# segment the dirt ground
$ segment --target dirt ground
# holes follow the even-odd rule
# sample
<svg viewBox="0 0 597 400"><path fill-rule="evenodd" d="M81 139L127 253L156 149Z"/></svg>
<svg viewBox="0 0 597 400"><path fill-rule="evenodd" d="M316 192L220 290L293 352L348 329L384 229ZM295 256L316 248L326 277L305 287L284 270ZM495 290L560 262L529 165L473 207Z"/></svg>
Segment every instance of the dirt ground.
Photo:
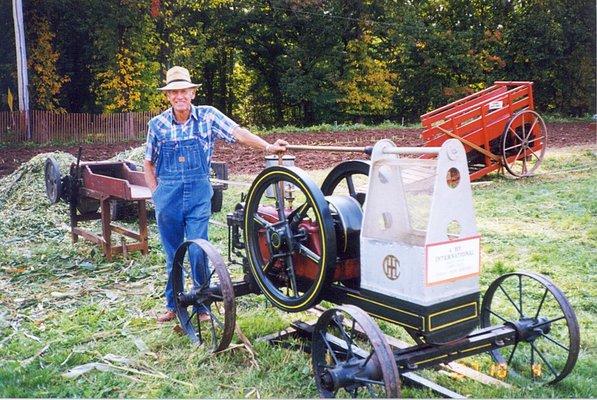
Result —
<svg viewBox="0 0 597 400"><path fill-rule="evenodd" d="M395 129L379 131L374 130L343 132L327 132L276 134L268 136L267 141L272 142L280 137L292 144L308 145L363 146L373 145L377 140L385 138L389 139L400 146L420 146L423 142L419 137L421 129ZM576 145L597 145L597 131L594 123L552 123L547 125L548 139L547 144L548 148L566 147ZM227 144L219 141L216 146L215 160L228 162L229 172L233 174L242 173L252 174L260 171L264 165L263 153L254 151L243 146ZM0 177L10 174L23 163L31 159L36 154L60 150L76 155L79 146L62 147L58 146L41 146L35 148L23 147L10 147L0 148ZM296 158L295 165L305 169L312 169L330 167L344 160L359 158L364 158L364 155L354 153L302 152L293 154ZM87 161L106 160L126 149L138 147L142 142L122 142L115 144L83 144L83 160Z"/></svg>

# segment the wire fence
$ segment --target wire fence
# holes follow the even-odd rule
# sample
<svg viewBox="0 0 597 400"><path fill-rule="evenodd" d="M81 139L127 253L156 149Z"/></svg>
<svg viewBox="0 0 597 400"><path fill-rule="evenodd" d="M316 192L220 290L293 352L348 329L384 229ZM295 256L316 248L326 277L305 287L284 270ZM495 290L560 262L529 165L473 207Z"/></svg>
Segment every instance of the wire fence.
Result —
<svg viewBox="0 0 597 400"><path fill-rule="evenodd" d="M27 142L41 143L56 142L85 143L113 143L121 141L140 140L146 138L147 128L147 122L157 113L145 112L136 112L105 114L71 113L57 113L46 111L29 111L29 124L25 112L16 112L2 111L0 115L0 142L17 144Z"/></svg>

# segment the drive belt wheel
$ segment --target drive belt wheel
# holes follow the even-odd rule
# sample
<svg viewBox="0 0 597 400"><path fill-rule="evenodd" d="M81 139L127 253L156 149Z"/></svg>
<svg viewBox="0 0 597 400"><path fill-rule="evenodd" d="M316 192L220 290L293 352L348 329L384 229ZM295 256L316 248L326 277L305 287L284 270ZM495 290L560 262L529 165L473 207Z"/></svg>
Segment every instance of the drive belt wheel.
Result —
<svg viewBox="0 0 597 400"><path fill-rule="evenodd" d="M244 217L244 236L251 273L265 296L277 307L288 312L297 312L310 308L319 301L319 295L331 278L336 258L336 240L332 217L328 204L321 191L305 172L298 168L292 167L275 166L263 170L255 179L247 195Z"/></svg>
<svg viewBox="0 0 597 400"><path fill-rule="evenodd" d="M62 184L62 178L60 172L60 168L58 162L52 157L48 157L45 162L44 169L44 180L45 182L46 194L51 204L57 203L61 198L63 189Z"/></svg>

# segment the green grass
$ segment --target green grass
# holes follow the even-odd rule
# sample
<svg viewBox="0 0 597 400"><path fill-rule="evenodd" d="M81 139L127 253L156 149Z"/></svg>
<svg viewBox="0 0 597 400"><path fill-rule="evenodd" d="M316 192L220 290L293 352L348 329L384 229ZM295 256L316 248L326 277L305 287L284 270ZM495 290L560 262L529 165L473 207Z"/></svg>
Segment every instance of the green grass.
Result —
<svg viewBox="0 0 597 400"><path fill-rule="evenodd" d="M68 208L64 203L48 206L43 189L43 162L46 156L40 155L13 174L0 180L0 315L0 397L129 397L290 398L317 397L308 355L296 350L274 347L255 340L259 337L286 327L295 319L314 319L309 313L286 314L269 305L262 296L249 295L237 299L238 325L252 342L256 353L255 362L242 346L214 356L173 331L173 325L156 325L155 314L163 310L162 290L166 280L155 225L150 223L150 252L146 257L134 252L127 260L119 258L107 263L97 247L83 240L72 245L68 232ZM473 192L478 226L482 237L482 291L500 274L516 270L535 271L549 276L567 295L574 308L581 327L581 352L575 369L563 382L554 386L530 386L507 389L491 387L469 380L457 380L436 371L423 371L424 375L453 390L471 397L515 397L552 398L597 396L593 375L597 367L594 329L596 288L595 281L597 225L596 158L593 151L574 149L548 153L539 177L516 181L492 175L488 185L476 186ZM224 195L224 211L214 215L214 220L223 223L245 189L231 185ZM116 365L112 370L93 370L72 379L62 377L69 369L92 362ZM219 226L210 225L210 239L225 256L227 247L227 231ZM488 373L491 366L490 357L483 355L461 360L467 364L478 364L482 372ZM404 387L403 396L421 398L433 397L428 391ZM382 329L399 337L405 337L404 330L382 322ZM242 277L241 267L234 265L229 268L234 280ZM72 161L72 156L58 156L63 167ZM316 171L311 174L320 183L326 171ZM235 180L250 182L252 177L239 175ZM98 223L89 223L88 227L98 230Z"/></svg>

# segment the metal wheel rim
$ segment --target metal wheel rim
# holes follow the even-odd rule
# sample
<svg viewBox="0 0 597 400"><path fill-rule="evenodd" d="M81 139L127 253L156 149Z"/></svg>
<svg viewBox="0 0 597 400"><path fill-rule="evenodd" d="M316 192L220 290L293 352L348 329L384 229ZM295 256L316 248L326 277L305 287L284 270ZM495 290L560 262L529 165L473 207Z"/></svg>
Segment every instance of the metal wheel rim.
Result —
<svg viewBox="0 0 597 400"><path fill-rule="evenodd" d="M529 272L516 272L503 275L496 279L489 287L483 298L481 309L481 328L491 326L490 318L492 314L501 319L505 319L504 323L512 325L514 321L509 321L501 316L491 309L491 304L498 289L507 294L501 284L509 278L518 279L519 295L518 300L522 299L523 287L522 280L526 277L539 283L545 289L544 294L537 310L531 309L531 315L536 312L535 319L539 315L547 298L548 302L552 298L558 303L562 316L557 320L565 320L569 339L567 348L568 354L564 366L558 371L549 365L547 370L554 378L543 383L553 384L565 378L572 370L577 360L580 346L580 337L579 326L574 312L569 302L561 290L548 278L542 275ZM509 366L520 342L517 342L509 352L504 349L509 354L507 360L499 349L490 352L493 359L500 364L504 363ZM517 308L516 298L511 296L508 299L517 310L522 310L521 315L526 317L524 303ZM508 373L516 377L522 377L521 372L508 370ZM537 354L538 358L547 363L545 355ZM533 350L531 350L531 369L532 371ZM553 296L548 300L547 295Z"/></svg>
<svg viewBox="0 0 597 400"><path fill-rule="evenodd" d="M255 180L248 193L245 209L244 222L244 236L251 273L265 296L277 307L285 311L292 312L302 311L309 308L318 302L320 292L327 283L336 258L336 245L332 219L327 202L319 189L315 184L302 170L292 167L275 166L265 169ZM321 237L322 254L315 254L319 261L312 259L317 265L316 278L307 290L294 290L294 296L287 295L267 276L268 263L272 262L273 256L265 264L259 245L258 233L260 229L269 230L273 225L266 225L257 213L260 201L269 185L273 185L278 199L282 196L279 187L278 182L286 182L294 184L308 200L309 206L316 213L318 226ZM287 260L293 256L283 258L287 276L291 287L294 270L293 261ZM295 234L295 230L298 223L288 220L288 216L283 215L285 220L291 228L291 236ZM292 210L301 222L299 212L300 206ZM280 206L277 210L280 223L284 222L280 216ZM308 254L307 250L300 246L302 253ZM294 277L294 287L298 288L296 277ZM298 254L294 251L292 255Z"/></svg>
<svg viewBox="0 0 597 400"><path fill-rule="evenodd" d="M312 366L317 387L321 396L327 398L334 397L342 388L352 397L356 396L361 388L367 390L367 397L374 397L370 386L376 385L383 390L382 398L395 398L400 397L400 382L398 370L392 351L383 334L372 318L358 307L350 305L343 305L325 311L318 320L313 333L312 344ZM365 360L362 370L369 363L375 363L375 367L381 372L382 379L375 381L359 377L359 372L355 373L353 377L355 387L339 388L334 391L328 389L323 381L326 371L342 362L336 358L344 355L348 358L345 363L351 360ZM352 349L343 354L334 351L328 340L327 328L332 324L340 331L344 344L343 349ZM353 329L358 325L360 327L361 335L366 337L372 347L371 352L356 349L353 334L357 332ZM345 325L337 317L343 313L347 315L353 320ZM353 330L349 333L345 327L351 326ZM326 360L327 354L331 355L330 359ZM330 361L335 364L331 366Z"/></svg>
<svg viewBox="0 0 597 400"><path fill-rule="evenodd" d="M502 163L506 170L512 175L516 177L524 177L532 175L540 166L544 157L547 143L547 132L545 124L539 114L532 110L523 110L518 112L511 117L506 127L502 136ZM532 140L531 146L538 140L542 141L542 145L538 155L534 150L531 150L528 142ZM513 137L511 135L515 136L514 140L520 140L522 143L512 145L509 140ZM534 163L529 162L531 165L530 170L527 166L527 158L531 156L531 160L535 159ZM540 137L531 137L538 128L540 131ZM517 171L516 166L519 161L522 165L522 171ZM522 121L520 127L513 126L517 121ZM526 157L519 158L521 154L526 154ZM521 127L521 132L517 132L517 128ZM513 159L512 153L517 153Z"/></svg>
<svg viewBox="0 0 597 400"><path fill-rule="evenodd" d="M211 332L211 351L216 352L221 351L227 348L231 341L234 333L236 316L235 298L232 282L224 261L214 246L204 239L195 239L183 243L177 250L174 258L171 276L175 298L176 313L181 327L193 343L202 344L204 332ZM194 306L182 304L180 296L185 294L183 285L185 272L183 264L186 253L191 245L199 246L206 254L213 268L208 277L200 289L199 294L207 298L203 301L194 304L205 305L210 316L210 321L198 321L193 310L189 315L188 307ZM218 287L211 285L215 273L217 275ZM221 298L211 295L215 289L221 293ZM212 307L214 303L218 307L217 311ZM221 329L221 334L217 331L216 326ZM223 312L223 318L217 314Z"/></svg>
<svg viewBox="0 0 597 400"><path fill-rule="evenodd" d="M357 192L352 177L355 175L360 175L369 176L370 162L363 160L353 160L344 162L343 162L334 167L326 177L321 186L322 193L326 196L333 195L335 190L342 181L346 181L347 186L349 190L349 195L357 200L362 207L364 204L366 193Z"/></svg>
<svg viewBox="0 0 597 400"><path fill-rule="evenodd" d="M44 177L46 192L46 194L51 204L54 204L58 202L60 198L62 190L60 170L59 166L57 162L52 156L46 159L44 167Z"/></svg>

